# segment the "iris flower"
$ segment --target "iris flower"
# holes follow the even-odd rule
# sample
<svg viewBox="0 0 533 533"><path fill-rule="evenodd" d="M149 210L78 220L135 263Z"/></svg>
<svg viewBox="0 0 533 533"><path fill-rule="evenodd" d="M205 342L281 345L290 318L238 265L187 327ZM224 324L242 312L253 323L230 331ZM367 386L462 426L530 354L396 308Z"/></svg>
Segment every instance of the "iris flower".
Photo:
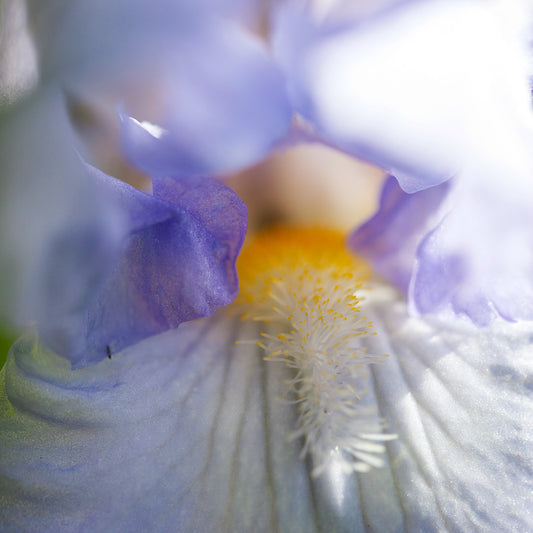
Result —
<svg viewBox="0 0 533 533"><path fill-rule="evenodd" d="M532 312L531 135L528 4L472 1L390 2L376 6L344 4L325 10L319 5L282 4L271 16L269 47L254 34L241 2L98 1L26 5L41 69L37 83L5 109L0 124L4 180L0 215L2 223L2 318L19 326L35 321L13 345L0 375L0 518L3 531L529 531L533 526L530 503L533 486ZM252 227L241 253L248 217L245 204L228 185L227 175L297 142L322 143L380 167L387 173L376 213L346 234L325 228ZM65 103L73 95L113 107L120 122L120 148L125 159L152 178L149 193L98 170L99 160L74 131ZM254 206L271 192L273 180L261 190L258 166L244 176L255 183L255 203L250 201L250 221L255 220ZM285 203L291 208L313 185ZM333 186L324 174L322 189Z"/></svg>

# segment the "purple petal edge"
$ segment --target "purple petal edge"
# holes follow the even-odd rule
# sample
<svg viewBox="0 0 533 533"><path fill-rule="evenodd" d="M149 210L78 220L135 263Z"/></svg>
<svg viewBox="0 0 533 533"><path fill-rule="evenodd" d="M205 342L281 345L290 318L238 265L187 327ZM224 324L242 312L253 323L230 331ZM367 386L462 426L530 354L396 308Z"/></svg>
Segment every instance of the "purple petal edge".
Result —
<svg viewBox="0 0 533 533"><path fill-rule="evenodd" d="M501 228L505 228L499 236L489 225L465 247L458 236L458 231L470 235L469 220L459 212L451 212L438 226L425 237L419 247L409 290L410 305L415 312L462 315L467 317L478 327L487 327L498 316L509 322L520 320L533 320L533 278L531 244L530 226L524 226L522 235L507 219L500 220ZM479 257L486 258L485 265L479 265ZM477 218L475 213L469 213L470 217ZM450 241L456 245L449 246Z"/></svg>
<svg viewBox="0 0 533 533"><path fill-rule="evenodd" d="M389 176L384 184L381 195L379 208L375 215L354 231L348 241L349 247L371 262L377 272L407 294L412 271L414 266L417 249L426 231L433 213L437 211L446 195L449 188L447 183L413 194L407 194L400 188L395 177Z"/></svg>
<svg viewBox="0 0 533 533"><path fill-rule="evenodd" d="M226 305L234 299L238 290L235 261L245 236L247 221L246 207L232 190L211 178L193 179L158 178L154 183L154 196L148 195L93 169L95 177L123 212L126 223L123 253L106 283L97 294L88 309L77 318L77 328L81 340L67 355L75 369L93 364L145 338L178 326L183 322L212 315L218 307Z"/></svg>
<svg viewBox="0 0 533 533"><path fill-rule="evenodd" d="M529 192L518 182L518 189L521 193L514 202L491 187L487 180L477 182L469 175L414 194L404 193L392 176L384 184L378 212L348 238L349 247L371 262L376 272L403 291L409 302L411 314L435 314L452 319L465 318L478 327L486 327L496 316L508 321L533 320L533 259ZM507 193L512 189L509 181Z"/></svg>

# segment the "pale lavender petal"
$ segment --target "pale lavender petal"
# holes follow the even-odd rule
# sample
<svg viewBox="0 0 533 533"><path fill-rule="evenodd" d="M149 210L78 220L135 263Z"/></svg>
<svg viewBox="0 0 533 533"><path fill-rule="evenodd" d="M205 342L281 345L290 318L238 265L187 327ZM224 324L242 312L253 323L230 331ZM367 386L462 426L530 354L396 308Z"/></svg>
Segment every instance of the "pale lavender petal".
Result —
<svg viewBox="0 0 533 533"><path fill-rule="evenodd" d="M284 77L261 40L238 24L239 19L260 18L260 5L240 0L201 0L197 2L174 0L95 0L90 2L53 0L46 3L29 1L29 11L40 59L41 85L55 79L72 94L97 104L108 112L120 105L122 122L121 135L125 154L131 161L149 174L190 176L220 173L250 165L269 153L289 129L293 112L286 94ZM154 138L153 130L142 127L147 121L162 128L165 133Z"/></svg>
<svg viewBox="0 0 533 533"><path fill-rule="evenodd" d="M0 244L0 271L2 282L0 297L2 319L23 327L28 321L37 321L41 333L47 338L68 336L70 318L88 305L94 291L98 289L109 274L121 248L120 217L108 199L100 196L85 167L74 149L74 140L59 91L50 87L4 112L0 120L0 158L2 162L2 192L0 200L0 225L3 229Z"/></svg>
<svg viewBox="0 0 533 533"><path fill-rule="evenodd" d="M412 312L466 315L478 325L486 324L497 314L507 319L533 318L533 254L532 250L533 160L533 116L531 108L528 26L532 9L525 4L438 1L430 2L403 2L371 16L341 21L317 20L310 11L288 8L280 11L273 42L289 79L291 95L301 113L317 128L319 137L328 138L342 148L392 171L403 190L411 194L454 177L446 195L443 187L426 195L409 197L397 191L394 206L382 205L379 213L352 238L352 245L372 260L376 270L408 292ZM393 202L392 192L385 200ZM449 39L451 27L455 38Z"/></svg>
<svg viewBox="0 0 533 533"><path fill-rule="evenodd" d="M55 78L69 84L90 84L93 89L103 84L109 87L117 82L135 79L139 82L147 72L150 64L164 59L166 50L181 43L203 27L202 19L215 4L222 4L225 0L189 2L177 0L157 0L148 3L141 0L94 0L87 2L80 0L51 0L45 3L35 0L28 0L28 13L40 58L41 73L44 79Z"/></svg>
<svg viewBox="0 0 533 533"><path fill-rule="evenodd" d="M533 319L533 217L531 209L533 202L533 187L528 170L515 164L519 159L508 161L504 158L501 162L502 168L508 168L505 185L501 185L499 171L489 168L461 175L449 182L414 194L403 193L390 177L384 186L380 208L375 215L352 234L348 242L353 249L371 261L376 271L393 283L408 295L412 312L467 316L477 325L487 325L496 315L508 320ZM522 143L522 149L528 151L527 143Z"/></svg>
<svg viewBox="0 0 533 533"><path fill-rule="evenodd" d="M159 73L162 78L157 111L151 113L128 106L121 114L122 123L121 132L123 149L127 157L137 166L152 175L203 175L226 172L248 165L265 156L288 131L292 117L292 110L286 94L284 78L260 41L255 37L225 20L215 19L209 27L180 48L165 52L174 60ZM157 124L157 130L152 129L151 124Z"/></svg>
<svg viewBox="0 0 533 533"><path fill-rule="evenodd" d="M466 315L476 324L485 325L498 315L508 320L533 319L533 216L531 207L533 203L533 187L529 173L521 177L517 174L513 175L511 169L504 186L487 171L479 181L463 177L464 186L457 185L451 191L446 206L439 214L441 221L423 240L417 252L417 260L412 276L409 294L413 308L420 312L451 312Z"/></svg>
<svg viewBox="0 0 533 533"><path fill-rule="evenodd" d="M456 0L438 0L430 2L403 2L372 16L339 21L317 20L310 11L295 9L293 5L280 10L274 32L274 47L288 78L295 106L317 128L318 132L341 148L381 167L396 176L405 191L412 192L441 183L481 159L496 164L500 153L511 157L513 142L527 129L531 132L533 120L530 102L529 30L526 26L531 14L526 3L490 3Z"/></svg>

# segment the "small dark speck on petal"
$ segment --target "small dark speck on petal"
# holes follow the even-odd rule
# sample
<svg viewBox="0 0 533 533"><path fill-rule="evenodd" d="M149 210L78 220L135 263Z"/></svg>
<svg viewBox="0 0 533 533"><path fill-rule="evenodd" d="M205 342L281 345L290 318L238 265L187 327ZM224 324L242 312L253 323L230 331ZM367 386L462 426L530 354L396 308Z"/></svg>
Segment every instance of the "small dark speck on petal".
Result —
<svg viewBox="0 0 533 533"><path fill-rule="evenodd" d="M491 365L489 368L491 374L495 377L501 378L507 381L520 379L519 377L514 369L508 366L502 365Z"/></svg>

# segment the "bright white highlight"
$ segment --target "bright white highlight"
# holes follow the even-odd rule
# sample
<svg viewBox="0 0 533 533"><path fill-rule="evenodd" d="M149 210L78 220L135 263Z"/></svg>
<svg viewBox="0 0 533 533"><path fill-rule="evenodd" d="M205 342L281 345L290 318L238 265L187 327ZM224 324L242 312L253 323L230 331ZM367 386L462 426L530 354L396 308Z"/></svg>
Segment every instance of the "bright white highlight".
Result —
<svg viewBox="0 0 533 533"><path fill-rule="evenodd" d="M154 137L158 139L162 137L165 134L169 132L161 127L148 121L144 121L140 122L133 118L131 120L135 121Z"/></svg>
<svg viewBox="0 0 533 533"><path fill-rule="evenodd" d="M280 23L277 48L287 71L297 73L293 90L301 106L323 133L346 149L393 173L413 177L402 181L402 187L411 192L452 176L485 160L492 167L509 160L530 166L528 151L516 150L533 131L530 91L531 62L530 43L531 8L525 1L435 0L430 2L403 2L375 17L362 18L338 31L322 34L307 20L309 13L296 15L289 10Z"/></svg>

